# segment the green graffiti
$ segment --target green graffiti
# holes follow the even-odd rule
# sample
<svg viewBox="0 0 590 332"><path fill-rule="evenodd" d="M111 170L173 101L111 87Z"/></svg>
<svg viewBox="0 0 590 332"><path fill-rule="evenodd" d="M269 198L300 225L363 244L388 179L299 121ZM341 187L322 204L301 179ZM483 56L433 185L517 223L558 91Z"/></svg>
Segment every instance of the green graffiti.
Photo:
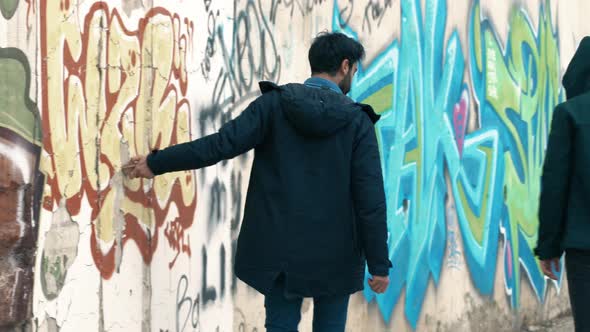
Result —
<svg viewBox="0 0 590 332"><path fill-rule="evenodd" d="M41 137L41 125L36 104L29 97L31 71L25 54L17 48L0 48L0 85L0 128L6 128L22 137L33 144L40 145Z"/></svg>
<svg viewBox="0 0 590 332"><path fill-rule="evenodd" d="M558 39L551 22L550 6L547 1L541 8L539 17L538 30L534 30L526 13L522 10L516 10L511 13L509 24L510 28L506 45L502 47L488 21L482 21L479 4L474 7L473 24L474 32L472 40L472 76L477 97L481 102L482 127L496 127L501 128L505 166L503 179L506 210L502 223L507 244L505 267L507 278L507 283L513 294L512 301L514 305L518 305L520 290L520 266L524 265L539 297L544 298L544 281L537 262L531 253L536 244L538 225L537 211L544 152L547 141L552 110L563 99L559 75L559 56Z"/></svg>
<svg viewBox="0 0 590 332"><path fill-rule="evenodd" d="M402 0L401 38L392 42L367 68L360 66L350 92L354 99L372 104L383 116L377 125L388 208L389 254L394 267L390 275L392 282L385 295L377 295L366 288L365 295L369 301L375 300L387 323L405 288L405 313L412 327L416 327L427 288L432 280L437 286L447 250L452 256L458 251L448 243L456 242L456 232L447 227L446 197L452 195L463 247L462 252L475 287L483 296L492 296L497 288L496 280L498 263L503 264L506 289L514 309L520 306L521 281L528 279L540 302L544 300L547 283L533 253L537 235L537 213L540 177L552 109L563 99L559 78L558 37L552 24L549 2L544 2L539 9L538 28L534 28L525 9L515 6L510 13L506 42L502 42L492 21L482 15L479 1L473 1L467 30L468 40L461 43L457 28L447 32L447 0ZM356 37L356 32L343 21L339 7L334 8L334 29ZM477 122L474 129L467 126L469 117Z"/></svg>
<svg viewBox="0 0 590 332"><path fill-rule="evenodd" d="M0 11L5 19L9 19L13 17L15 13L18 6L19 0L0 0Z"/></svg>
<svg viewBox="0 0 590 332"><path fill-rule="evenodd" d="M49 258L43 253L41 267L41 280L43 292L48 299L52 299L56 298L64 286L68 268L68 257L64 255Z"/></svg>

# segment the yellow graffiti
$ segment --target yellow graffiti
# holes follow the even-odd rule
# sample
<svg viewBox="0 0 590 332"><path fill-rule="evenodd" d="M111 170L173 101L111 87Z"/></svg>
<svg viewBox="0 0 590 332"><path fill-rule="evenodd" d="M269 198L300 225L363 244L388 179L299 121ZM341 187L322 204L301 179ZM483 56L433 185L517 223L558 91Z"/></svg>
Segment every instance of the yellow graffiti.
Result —
<svg viewBox="0 0 590 332"><path fill-rule="evenodd" d="M131 215L148 228L156 227L158 215L150 207L161 212L162 218L166 218L167 208L172 201L179 209L191 205L196 199L196 184L192 173L168 174L155 179L151 188L139 180L123 180L119 169L132 155L145 154L154 148L159 148L190 139L190 106L186 99L187 81L186 64L187 32L179 18L162 9L152 9L138 24L138 28L132 31L126 28L116 9L109 12L107 4L99 2L92 6L81 23L76 1L66 7L59 1L44 1L45 15L52 20L43 27L46 31L42 40L44 56L46 96L43 119L45 128L44 146L49 157L43 160L40 167L48 176L49 189L45 191L55 201L66 200L78 207L83 196L88 197L98 237L104 245L114 241L116 232L114 221L117 215ZM174 197L174 185L180 186L180 196ZM124 193L136 193L135 198ZM75 216L77 211L68 211Z"/></svg>

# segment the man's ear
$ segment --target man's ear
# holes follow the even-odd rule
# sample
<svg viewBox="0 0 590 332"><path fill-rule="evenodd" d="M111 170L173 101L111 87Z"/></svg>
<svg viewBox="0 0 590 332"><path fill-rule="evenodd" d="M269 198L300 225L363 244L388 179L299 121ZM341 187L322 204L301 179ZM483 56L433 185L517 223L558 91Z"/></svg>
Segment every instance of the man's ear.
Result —
<svg viewBox="0 0 590 332"><path fill-rule="evenodd" d="M350 65L350 61L348 59L344 59L341 64L340 69L341 73L345 76L349 73L350 69L351 71L352 69Z"/></svg>

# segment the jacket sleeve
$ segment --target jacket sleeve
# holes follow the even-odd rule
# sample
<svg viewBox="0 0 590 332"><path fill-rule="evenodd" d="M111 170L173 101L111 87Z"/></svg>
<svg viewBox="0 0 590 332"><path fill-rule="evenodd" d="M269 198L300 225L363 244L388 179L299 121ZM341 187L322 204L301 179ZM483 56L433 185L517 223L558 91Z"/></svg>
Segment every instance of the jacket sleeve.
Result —
<svg viewBox="0 0 590 332"><path fill-rule="evenodd" d="M535 253L541 260L561 257L563 251L561 243L567 208L571 167L572 134L574 130L571 117L565 109L559 106L554 111L545 158L541 180L541 190L539 206L539 234Z"/></svg>
<svg viewBox="0 0 590 332"><path fill-rule="evenodd" d="M164 173L185 170L197 169L213 165L223 160L230 159L248 151L261 143L264 138L267 126L268 104L267 96L263 95L249 105L239 116L223 125L217 133L202 137L193 141L179 144L149 154L147 159L148 167L156 176Z"/></svg>
<svg viewBox="0 0 590 332"><path fill-rule="evenodd" d="M387 242L388 234L386 220L386 205L379 150L374 128L369 119L363 115L363 119L353 147L352 164L352 177L351 182L357 225L360 235L361 244L364 249L370 274L378 276L389 276L389 269L392 265L388 257L388 249Z"/></svg>

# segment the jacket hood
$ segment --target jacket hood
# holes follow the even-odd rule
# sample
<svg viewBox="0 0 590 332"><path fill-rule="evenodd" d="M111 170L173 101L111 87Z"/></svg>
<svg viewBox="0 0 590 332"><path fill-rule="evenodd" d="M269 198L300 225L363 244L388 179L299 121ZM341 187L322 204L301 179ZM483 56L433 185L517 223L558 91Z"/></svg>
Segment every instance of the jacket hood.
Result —
<svg viewBox="0 0 590 332"><path fill-rule="evenodd" d="M567 99L571 99L575 97L590 91L590 36L586 36L582 40L572 59L569 64L563 77L562 83L566 91L566 95Z"/></svg>
<svg viewBox="0 0 590 332"><path fill-rule="evenodd" d="M288 84L280 87L268 82L260 83L262 93L276 89L280 90L281 107L287 119L296 130L305 136L314 137L326 137L332 135L344 127L351 123L352 119L357 116L358 112L363 111L371 120L374 124L379 118L379 115L375 114L373 110L370 106L353 102L351 99L343 95L336 93L329 89L308 87L302 84Z"/></svg>

